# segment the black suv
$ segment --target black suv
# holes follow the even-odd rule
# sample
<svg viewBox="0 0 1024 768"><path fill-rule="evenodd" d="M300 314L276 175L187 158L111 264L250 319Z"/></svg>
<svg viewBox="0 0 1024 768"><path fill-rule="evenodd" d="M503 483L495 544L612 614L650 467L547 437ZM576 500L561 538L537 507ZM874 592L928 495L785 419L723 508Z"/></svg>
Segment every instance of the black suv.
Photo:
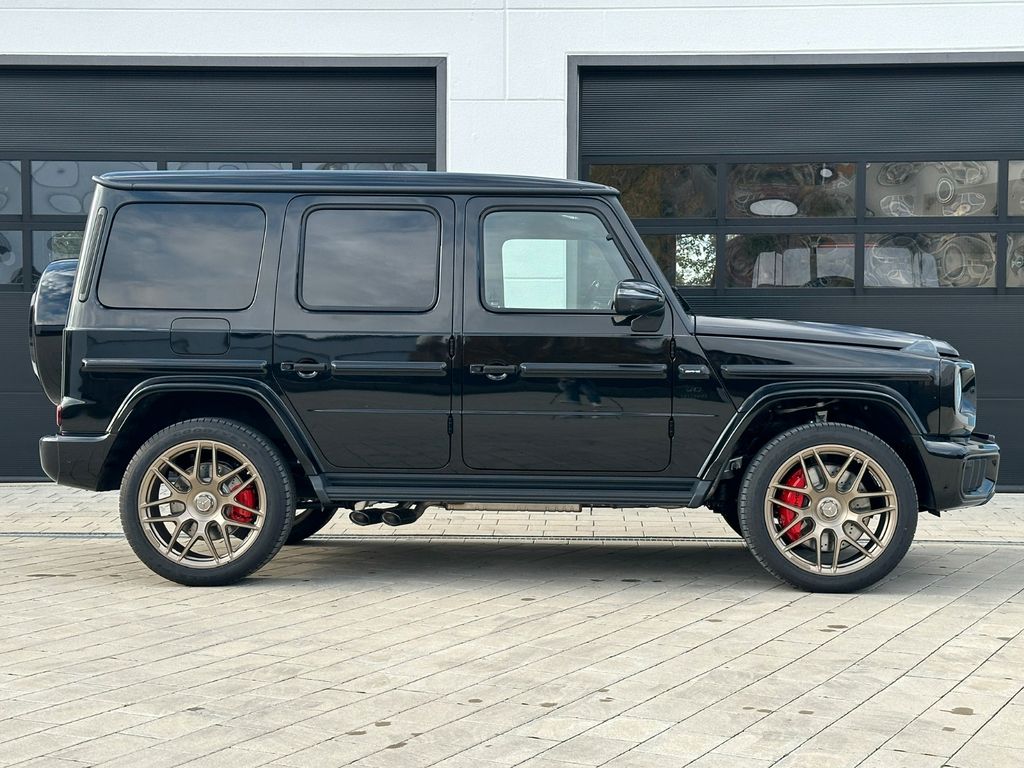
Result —
<svg viewBox="0 0 1024 768"><path fill-rule="evenodd" d="M344 507L356 523L400 525L414 522L427 506L563 510L581 505L709 507L721 514L768 571L801 588L831 592L859 589L886 575L909 550L919 512L983 504L994 494L999 452L991 436L975 433L975 370L948 344L917 335L836 325L694 316L652 259L610 187L572 181L474 174L286 172L120 173L99 177L79 262L56 262L45 271L33 301L31 340L37 375L57 410L58 434L41 439L42 468L59 483L95 490L121 489L121 519L129 543L147 566L168 579L191 585L227 584L267 564L283 544L308 538Z"/></svg>

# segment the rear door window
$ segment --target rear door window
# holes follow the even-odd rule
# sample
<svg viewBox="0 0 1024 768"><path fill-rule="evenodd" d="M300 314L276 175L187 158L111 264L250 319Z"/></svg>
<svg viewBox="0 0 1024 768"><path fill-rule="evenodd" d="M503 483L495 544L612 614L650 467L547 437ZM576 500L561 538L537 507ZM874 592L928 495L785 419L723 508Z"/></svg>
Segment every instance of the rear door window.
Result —
<svg viewBox="0 0 1024 768"><path fill-rule="evenodd" d="M102 265L98 288L99 301L107 307L142 309L240 310L250 306L255 295L266 228L265 215L259 207L245 204L133 203L118 208L113 220Z"/></svg>
<svg viewBox="0 0 1024 768"><path fill-rule="evenodd" d="M424 312L430 310L437 301L440 251L440 219L432 209L392 209L322 208L313 210L306 219L301 263L300 294L303 306L315 310L404 312Z"/></svg>

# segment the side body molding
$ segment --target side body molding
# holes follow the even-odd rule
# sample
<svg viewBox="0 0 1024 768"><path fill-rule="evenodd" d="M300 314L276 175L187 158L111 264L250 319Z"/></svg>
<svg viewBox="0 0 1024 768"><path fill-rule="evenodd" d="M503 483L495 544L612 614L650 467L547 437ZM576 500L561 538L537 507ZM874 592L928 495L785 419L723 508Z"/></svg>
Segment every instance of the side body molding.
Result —
<svg viewBox="0 0 1024 768"><path fill-rule="evenodd" d="M766 385L757 389L743 402L718 439L701 467L693 505L698 506L713 493L726 469L728 462L745 431L758 416L771 407L787 401L811 399L820 400L870 401L885 406L900 420L911 435L920 436L927 434L927 428L904 396L889 387L869 382L845 382L804 380L797 382L783 382Z"/></svg>
<svg viewBox="0 0 1024 768"><path fill-rule="evenodd" d="M138 384L126 397L111 419L107 428L108 435L119 431L134 411L145 399L158 394L172 392L186 392L199 395L203 393L227 393L246 397L257 403L273 421L297 457L304 471L312 478L320 473L319 461L308 436L280 397L267 383L255 379L217 376L202 377L167 376L148 379Z"/></svg>

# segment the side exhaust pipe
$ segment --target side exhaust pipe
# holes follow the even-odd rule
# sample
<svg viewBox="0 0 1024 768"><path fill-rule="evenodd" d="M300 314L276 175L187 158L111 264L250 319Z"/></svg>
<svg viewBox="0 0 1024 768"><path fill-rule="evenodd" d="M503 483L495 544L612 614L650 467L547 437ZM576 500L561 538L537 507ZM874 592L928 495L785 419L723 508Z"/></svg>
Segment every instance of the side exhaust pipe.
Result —
<svg viewBox="0 0 1024 768"><path fill-rule="evenodd" d="M361 526L366 526L379 524L384 521L382 519L383 510L375 508L364 507L355 509L349 513L350 521L356 525Z"/></svg>
<svg viewBox="0 0 1024 768"><path fill-rule="evenodd" d="M410 524L417 521L422 515L425 510L427 505L423 504L415 504L417 505L407 506L403 505L393 509L389 509L382 512L382 518L384 523L392 527L396 527Z"/></svg>

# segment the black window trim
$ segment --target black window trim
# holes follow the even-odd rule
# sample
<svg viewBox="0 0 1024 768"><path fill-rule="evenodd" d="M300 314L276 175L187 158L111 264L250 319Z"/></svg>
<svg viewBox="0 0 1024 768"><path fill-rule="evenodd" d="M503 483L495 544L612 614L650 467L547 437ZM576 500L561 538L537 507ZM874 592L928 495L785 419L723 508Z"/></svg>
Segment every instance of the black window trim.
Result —
<svg viewBox="0 0 1024 768"><path fill-rule="evenodd" d="M439 209L427 203L408 203L391 202L378 205L366 200L360 202L342 203L320 203L307 207L303 212L300 220L296 283L296 301L303 310L312 313L377 314L428 314L437 308L440 297L440 290L443 261L444 233L444 216ZM419 210L432 214L436 222L436 246L434 294L431 304L427 308L414 307L354 307L310 305L303 296L303 288L305 257L305 244L308 219L312 214L323 210L360 210L369 211L406 210Z"/></svg>
<svg viewBox="0 0 1024 768"><path fill-rule="evenodd" d="M95 267L89 270L90 280L95 275L90 291L95 294L96 300L104 309L115 311L171 312L184 311L200 313L206 312L233 313L245 312L253 307L257 296L268 244L269 213L263 206L255 202L244 201L200 200L178 199L171 200L153 199L151 200L128 200L117 205L107 218L106 232L102 234L102 251L97 251L98 261ZM259 258L251 297L244 307L227 309L214 307L190 308L169 306L163 307L119 306L107 305L100 297L100 289L106 264L108 247L117 217L123 208L134 205L233 205L250 207L259 211L263 218L262 233Z"/></svg>
<svg viewBox="0 0 1024 768"><path fill-rule="evenodd" d="M635 279L643 279L628 249L623 247L623 241L608 217L597 205L576 203L558 204L517 203L512 200L493 203L480 212L477 223L477 263L478 301L483 309L491 314L581 316L611 316L615 314L612 310L574 310L494 308L486 300L485 262L484 247L484 224L488 215L497 212L581 212L593 214L599 218L629 269Z"/></svg>

